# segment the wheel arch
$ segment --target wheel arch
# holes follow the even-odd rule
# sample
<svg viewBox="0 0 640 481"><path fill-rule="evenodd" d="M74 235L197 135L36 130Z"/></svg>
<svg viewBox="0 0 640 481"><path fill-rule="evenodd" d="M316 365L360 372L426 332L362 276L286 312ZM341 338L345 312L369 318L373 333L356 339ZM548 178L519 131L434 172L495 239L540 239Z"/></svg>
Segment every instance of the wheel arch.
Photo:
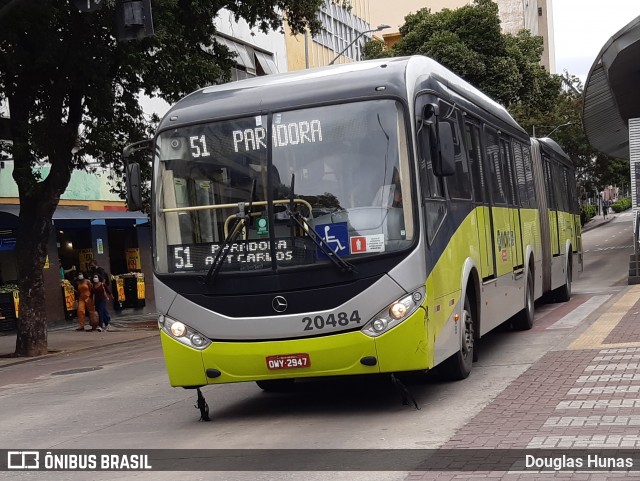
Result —
<svg viewBox="0 0 640 481"><path fill-rule="evenodd" d="M464 301L466 297L469 297L472 312L474 327L474 337L479 339L480 335L481 309L480 296L481 290L479 273L476 265L471 259L467 259L463 272L463 278L461 294L460 307L464 306Z"/></svg>

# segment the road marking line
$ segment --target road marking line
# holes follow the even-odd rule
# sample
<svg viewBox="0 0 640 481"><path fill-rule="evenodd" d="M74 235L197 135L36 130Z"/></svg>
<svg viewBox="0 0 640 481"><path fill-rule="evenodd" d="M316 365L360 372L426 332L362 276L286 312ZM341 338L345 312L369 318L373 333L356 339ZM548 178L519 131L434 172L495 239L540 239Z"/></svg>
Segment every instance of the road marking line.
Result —
<svg viewBox="0 0 640 481"><path fill-rule="evenodd" d="M611 295L597 295L588 300L575 309L571 312L560 319L546 329L559 329L574 328L595 310L611 297Z"/></svg>
<svg viewBox="0 0 640 481"><path fill-rule="evenodd" d="M623 317L638 300L640 293L640 285L634 285L612 306L604 313L579 337L567 348L570 349L583 349L609 347L613 348L618 347L636 347L640 346L640 342L604 344L604 341L618 324Z"/></svg>

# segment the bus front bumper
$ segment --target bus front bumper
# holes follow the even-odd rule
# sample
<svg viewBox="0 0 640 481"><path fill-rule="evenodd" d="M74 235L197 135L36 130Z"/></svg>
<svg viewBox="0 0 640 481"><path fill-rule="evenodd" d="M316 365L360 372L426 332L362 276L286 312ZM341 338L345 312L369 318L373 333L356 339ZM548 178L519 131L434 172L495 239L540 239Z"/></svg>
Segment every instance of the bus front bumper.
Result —
<svg viewBox="0 0 640 481"><path fill-rule="evenodd" d="M160 331L165 360L171 385L175 387L189 387L213 384L278 379L370 374L430 369L433 362L433 344L428 343L427 323L423 309L418 309L412 316L386 333L374 338L357 331L312 338L292 339L280 341L226 342L215 341L203 351L194 349L175 340L163 330ZM275 369L269 367L268 357L307 354L309 365L302 367Z"/></svg>

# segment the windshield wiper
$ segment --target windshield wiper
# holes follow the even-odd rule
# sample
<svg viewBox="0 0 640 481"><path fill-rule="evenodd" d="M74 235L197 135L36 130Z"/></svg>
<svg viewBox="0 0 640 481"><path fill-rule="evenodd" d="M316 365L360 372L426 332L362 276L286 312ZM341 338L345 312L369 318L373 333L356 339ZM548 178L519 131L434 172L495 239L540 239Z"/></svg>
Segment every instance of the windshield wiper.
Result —
<svg viewBox="0 0 640 481"><path fill-rule="evenodd" d="M290 202L286 211L290 218L297 224L299 228L306 232L307 234L316 245L329 259L336 266L343 271L358 273L354 265L343 259L334 252L322 236L316 233L303 216L298 212L293 212L293 200L295 196L294 192L295 186L295 173L292 173L291 182L290 194L289 198Z"/></svg>
<svg viewBox="0 0 640 481"><path fill-rule="evenodd" d="M245 227L249 227L251 223L251 214L253 202L255 194L256 184L255 178L252 184L248 208L245 211L245 202L238 203L238 212L235 217L232 227L225 238L221 247L218 251L210 267L204 280L204 284L208 285L214 282L218 275L227 256L230 251L233 244Z"/></svg>

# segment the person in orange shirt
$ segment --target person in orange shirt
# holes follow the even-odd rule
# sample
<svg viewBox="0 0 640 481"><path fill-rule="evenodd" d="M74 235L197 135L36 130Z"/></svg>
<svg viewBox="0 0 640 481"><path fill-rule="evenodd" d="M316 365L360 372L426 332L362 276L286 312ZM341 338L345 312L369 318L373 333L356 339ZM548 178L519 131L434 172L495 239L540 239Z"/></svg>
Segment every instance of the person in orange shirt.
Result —
<svg viewBox="0 0 640 481"><path fill-rule="evenodd" d="M79 326L76 331L85 331L85 322L87 313L94 311L93 292L92 286L89 280L84 278L83 274L79 273L77 278L76 293L78 301L77 316L78 316ZM92 326L92 330L97 330L97 324L94 326L90 319L90 323Z"/></svg>

